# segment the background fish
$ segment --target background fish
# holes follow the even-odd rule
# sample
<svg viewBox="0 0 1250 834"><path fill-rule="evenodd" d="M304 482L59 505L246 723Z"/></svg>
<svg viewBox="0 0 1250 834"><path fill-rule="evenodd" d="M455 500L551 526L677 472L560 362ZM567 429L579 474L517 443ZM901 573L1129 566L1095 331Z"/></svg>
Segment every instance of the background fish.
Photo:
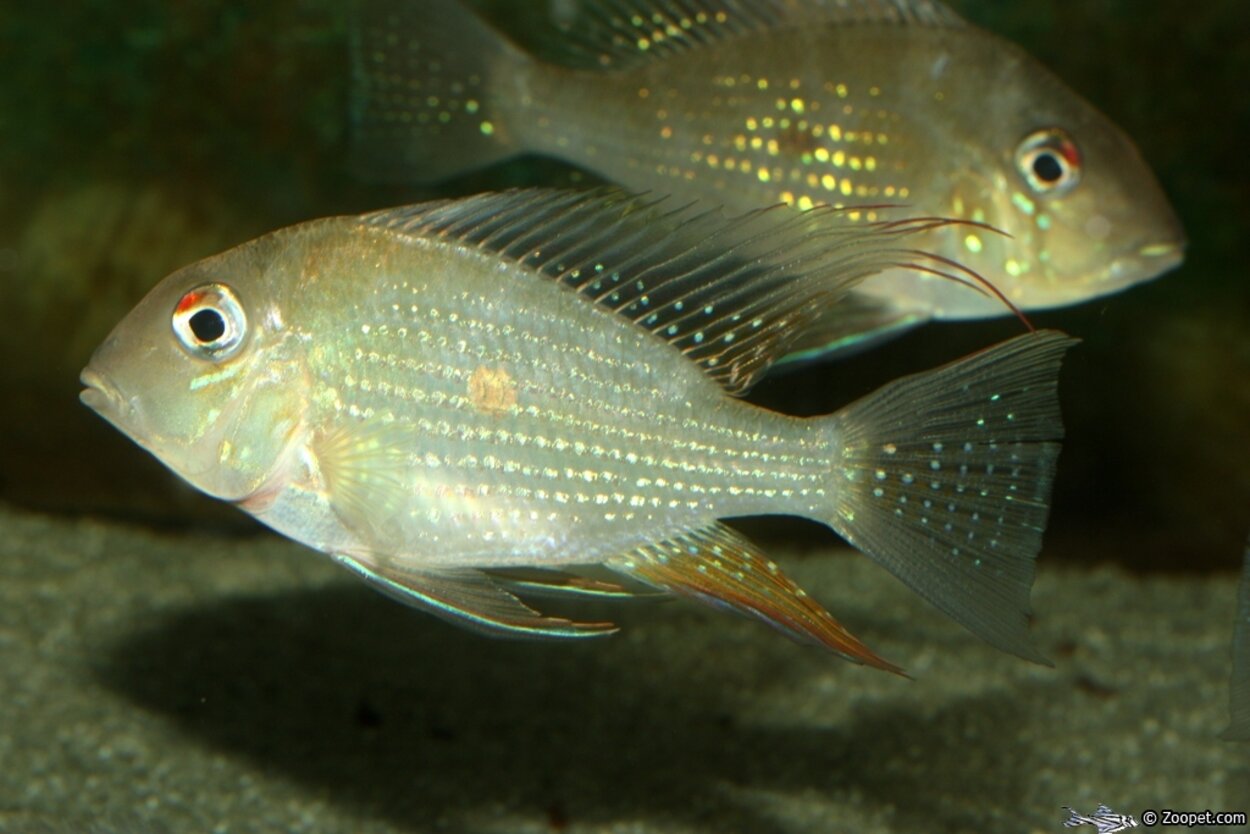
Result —
<svg viewBox="0 0 1250 834"><path fill-rule="evenodd" d="M893 668L864 647L719 517L793 513L827 523L944 611L997 647L1040 661L1025 628L1028 597L1061 430L1055 389L1058 364L1070 340L1053 332L1027 335L942 369L899 381L830 418L792 419L737 400L821 306L906 250L907 224L858 225L829 214L818 232L796 213L774 208L734 220L613 194L523 191L300 224L179 270L156 287L99 347L83 375L85 402L197 488L238 505L279 532L329 554L391 596L488 632L552 637L603 633L611 626L544 617L519 601L489 569L603 565L652 585L760 617L795 637L884 668ZM560 574L547 583L560 590L601 590Z"/></svg>
<svg viewBox="0 0 1250 834"><path fill-rule="evenodd" d="M1038 309L1084 301L1154 277L1180 263L1185 236L1154 177L1127 136L1019 48L973 26L932 0L866 0L849 4L812 0L696 0L679 4L662 0L587 0L556 51L560 64L539 62L515 47L454 0L363 0L356 33L354 128L358 167L381 177L428 182L520 152L549 153L631 187L705 198L741 211L784 201L793 205L905 203L921 212L987 222L1011 237L965 228L933 229L917 245L975 268L1022 309ZM845 347L931 319L962 319L1004 315L1001 300L916 273L894 270L870 280L847 304L810 329L799 346L808 352Z"/></svg>

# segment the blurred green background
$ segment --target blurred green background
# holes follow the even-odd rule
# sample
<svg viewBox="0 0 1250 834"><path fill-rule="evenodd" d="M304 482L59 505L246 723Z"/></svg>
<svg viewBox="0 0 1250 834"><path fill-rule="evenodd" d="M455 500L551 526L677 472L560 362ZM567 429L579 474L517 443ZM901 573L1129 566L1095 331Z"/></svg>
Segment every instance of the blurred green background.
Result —
<svg viewBox="0 0 1250 834"><path fill-rule="evenodd" d="M354 212L423 199L431 192L360 182L346 169L346 5L335 0L182 0L82 0L69 15L57 4L17 4L0 19L0 296L6 317L0 335L1 502L56 513L109 515L167 527L208 527L245 535L256 530L241 514L196 494L77 402L77 375L95 344L147 289L172 269L279 226L322 215ZM1034 316L1035 324L1067 330L1085 340L1066 365L1062 389L1070 436L1062 456L1044 558L1114 561L1136 569L1234 569L1250 523L1250 300L1240 248L1250 213L1250 112L1244 86L1250 75L1250 19L1241 0L1142 4L1140 0L1030 1L954 0L966 17L1023 45L1133 135L1175 204L1191 238L1186 264L1157 282L1079 307ZM752 397L795 414L827 412L897 375L935 365L1019 332L1018 322L929 326L875 352L767 381ZM565 184L578 178L558 163L527 158L448 183L442 193L463 193L517 184ZM481 2L513 32L541 28L543 2ZM830 534L789 520L763 525L764 535L813 537Z"/></svg>

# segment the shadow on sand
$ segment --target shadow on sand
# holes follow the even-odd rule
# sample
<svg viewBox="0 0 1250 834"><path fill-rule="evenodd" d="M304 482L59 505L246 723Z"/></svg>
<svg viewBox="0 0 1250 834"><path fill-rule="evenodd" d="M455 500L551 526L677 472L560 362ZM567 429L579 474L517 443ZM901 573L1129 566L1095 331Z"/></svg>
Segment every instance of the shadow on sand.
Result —
<svg viewBox="0 0 1250 834"><path fill-rule="evenodd" d="M735 657L724 643L713 653L665 652L625 631L613 639L577 644L523 644L487 640L383 602L363 588L334 586L323 590L242 599L177 613L118 644L102 657L94 672L108 688L162 715L211 745L245 755L265 770L298 779L317 795L406 828L423 828L438 822L460 831L500 813L547 821L555 832L574 822L663 822L727 832L779 832L783 824L750 798L754 792L882 807L902 830L951 831L991 830L1001 818L994 809L1017 807L1029 778L1027 756L994 738L1020 722L1022 705L1008 696L965 700L924 718L890 702L857 710L844 727L810 727L753 722L745 708L761 689L796 686L805 666L749 651ZM976 785L983 802L968 802L968 785ZM847 667L847 686L867 671ZM979 740L967 746L951 743L952 737Z"/></svg>

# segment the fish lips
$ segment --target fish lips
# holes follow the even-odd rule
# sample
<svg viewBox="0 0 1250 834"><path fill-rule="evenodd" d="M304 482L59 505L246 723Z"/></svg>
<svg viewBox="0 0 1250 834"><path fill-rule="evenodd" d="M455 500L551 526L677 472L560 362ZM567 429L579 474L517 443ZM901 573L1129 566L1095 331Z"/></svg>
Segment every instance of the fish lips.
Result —
<svg viewBox="0 0 1250 834"><path fill-rule="evenodd" d="M89 366L80 374L80 380L86 387L80 392L79 399L113 426L132 442L149 453L176 474L195 485L198 473L181 472L165 454L170 445L151 431L144 423L139 397L126 396L118 386L101 373Z"/></svg>
<svg viewBox="0 0 1250 834"><path fill-rule="evenodd" d="M137 413L137 404L125 397L117 387L103 375L87 366L81 373L80 382L87 387L79 395L79 400L128 435L132 434L125 423L132 423Z"/></svg>
<svg viewBox="0 0 1250 834"><path fill-rule="evenodd" d="M88 366L80 375L80 380L86 387L79 393L79 399L134 443L161 459L159 439L148 435L144 426L138 397L126 396L121 389L104 375Z"/></svg>
<svg viewBox="0 0 1250 834"><path fill-rule="evenodd" d="M1153 280L1177 268L1183 263L1187 241L1183 239L1176 241L1164 241L1142 245L1136 252L1131 255L1117 259L1109 266L1101 281L1110 293L1150 280Z"/></svg>

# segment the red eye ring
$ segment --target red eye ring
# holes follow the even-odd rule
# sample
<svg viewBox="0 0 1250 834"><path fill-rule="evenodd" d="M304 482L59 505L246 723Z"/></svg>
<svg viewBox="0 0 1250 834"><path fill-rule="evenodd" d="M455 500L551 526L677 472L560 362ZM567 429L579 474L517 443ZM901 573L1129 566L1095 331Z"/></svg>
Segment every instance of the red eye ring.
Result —
<svg viewBox="0 0 1250 834"><path fill-rule="evenodd" d="M204 295L203 291L199 290L192 290L184 295L180 300L175 310L176 313L181 313L197 305L203 299Z"/></svg>
<svg viewBox="0 0 1250 834"><path fill-rule="evenodd" d="M172 329L182 348L194 357L220 362L236 354L244 342L248 331L246 314L242 304L232 289L225 284L206 284L184 293L176 305L171 317Z"/></svg>
<svg viewBox="0 0 1250 834"><path fill-rule="evenodd" d="M1079 148L1067 133L1057 128L1049 128L1031 132L1017 147L1015 159L1018 172L1033 192L1040 196L1055 196L1068 192L1080 181L1082 169L1082 158Z"/></svg>

